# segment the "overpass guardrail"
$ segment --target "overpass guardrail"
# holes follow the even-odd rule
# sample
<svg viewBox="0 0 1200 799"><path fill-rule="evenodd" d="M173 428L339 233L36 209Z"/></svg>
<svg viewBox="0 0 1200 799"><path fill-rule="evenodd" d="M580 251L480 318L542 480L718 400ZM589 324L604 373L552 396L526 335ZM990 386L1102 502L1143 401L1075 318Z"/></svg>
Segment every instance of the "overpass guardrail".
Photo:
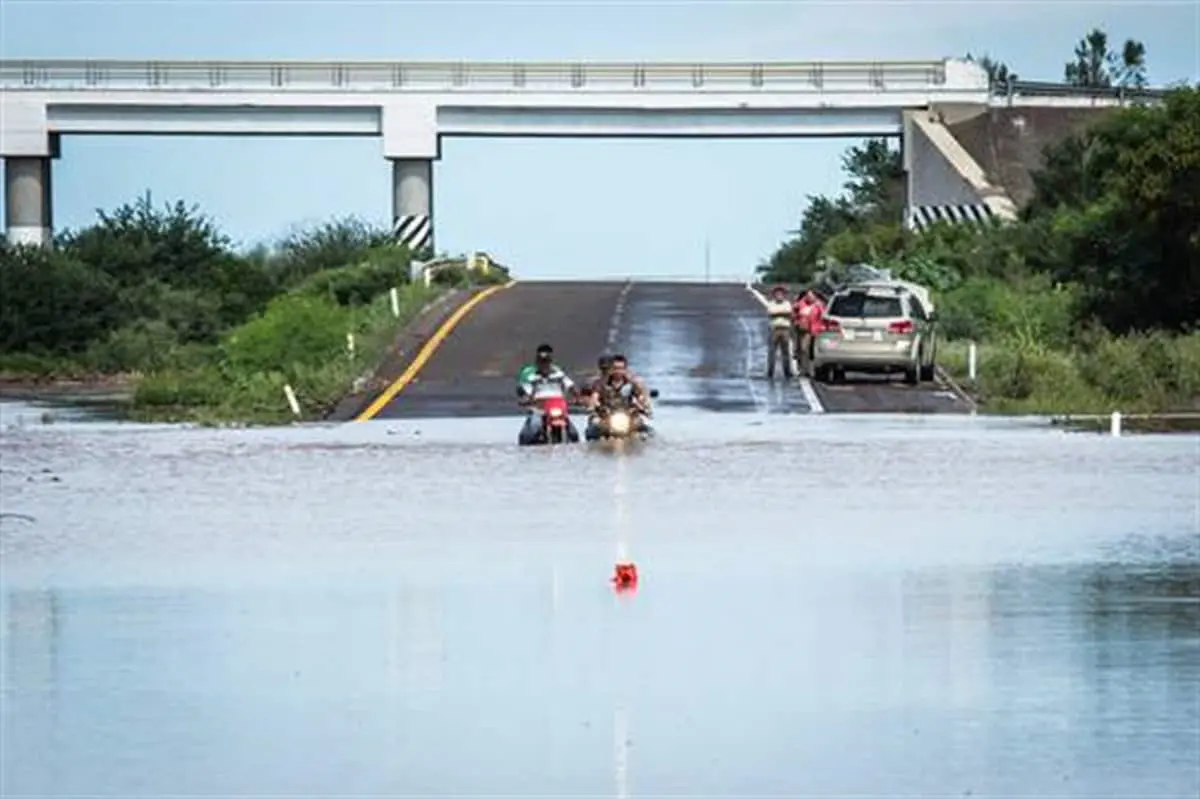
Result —
<svg viewBox="0 0 1200 799"><path fill-rule="evenodd" d="M460 270L468 274L473 272L487 276L493 276L505 281L511 277L510 269L496 261L486 252L475 252L463 256L437 258L428 262L413 261L411 266L413 282L420 280L428 288L439 274Z"/></svg>
<svg viewBox="0 0 1200 799"><path fill-rule="evenodd" d="M1102 100L1127 100L1132 101L1141 99L1162 100L1171 89L1146 87L1142 88L1117 86L1113 87L1091 87L1052 82L1013 81L1009 85L995 88L995 96L1002 98L1009 97L1086 98Z"/></svg>
<svg viewBox="0 0 1200 799"><path fill-rule="evenodd" d="M908 91L947 87L947 60L877 61L827 61L722 63L686 62L525 62L257 61L30 59L0 59L0 88L16 91L102 91L125 90L354 92L452 91L481 92L547 91L714 90L742 91L757 89L780 91Z"/></svg>

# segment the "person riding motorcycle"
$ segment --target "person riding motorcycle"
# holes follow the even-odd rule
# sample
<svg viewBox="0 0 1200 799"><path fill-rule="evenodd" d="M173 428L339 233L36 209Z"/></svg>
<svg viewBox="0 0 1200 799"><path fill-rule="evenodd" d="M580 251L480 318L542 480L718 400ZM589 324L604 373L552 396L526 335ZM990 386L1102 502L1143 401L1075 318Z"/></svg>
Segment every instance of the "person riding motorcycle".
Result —
<svg viewBox="0 0 1200 799"><path fill-rule="evenodd" d="M570 400L579 400L581 392L573 380L553 360L553 348L548 344L542 344L537 349L532 371L527 367L521 371L517 388L518 404L530 409L519 435L519 444L537 443L543 435L542 418L537 401L547 396L562 396ZM576 443L579 439L579 433L574 424L568 418L567 431L569 440Z"/></svg>
<svg viewBox="0 0 1200 799"><path fill-rule="evenodd" d="M769 342L767 366L767 379L774 379L777 352L782 352L783 370L786 379L791 379L793 365L792 344L793 310L792 305L788 300L788 291L785 286L777 285L772 291L771 297L766 304L769 326Z"/></svg>
<svg viewBox="0 0 1200 799"><path fill-rule="evenodd" d="M602 387L610 372L612 363L612 356L608 354L602 354L597 361L597 376L590 380L583 392L585 404L589 411L594 411L598 404Z"/></svg>
<svg viewBox="0 0 1200 799"><path fill-rule="evenodd" d="M616 354L611 357L607 376L595 387L594 413L589 417L588 427L585 434L590 441L600 436L600 417L611 411L620 409L630 411L638 432L649 432L648 418L652 413L651 396L645 385L644 381L629 369L626 357L621 354Z"/></svg>

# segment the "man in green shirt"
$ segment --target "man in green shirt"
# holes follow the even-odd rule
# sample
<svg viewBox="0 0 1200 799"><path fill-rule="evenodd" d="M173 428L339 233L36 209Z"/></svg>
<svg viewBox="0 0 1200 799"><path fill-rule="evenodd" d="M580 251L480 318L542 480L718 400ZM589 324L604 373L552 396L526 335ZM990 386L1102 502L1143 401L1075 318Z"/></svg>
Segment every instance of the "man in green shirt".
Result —
<svg viewBox="0 0 1200 799"><path fill-rule="evenodd" d="M551 396L561 396L570 400L578 400L580 395L579 386L553 361L553 349L548 343L538 346L534 363L523 367L518 374L517 396L519 404L530 409L519 436L519 444L539 443L542 436L542 419L537 407L538 400ZM572 442L579 441L579 432L568 418L567 423L568 438Z"/></svg>

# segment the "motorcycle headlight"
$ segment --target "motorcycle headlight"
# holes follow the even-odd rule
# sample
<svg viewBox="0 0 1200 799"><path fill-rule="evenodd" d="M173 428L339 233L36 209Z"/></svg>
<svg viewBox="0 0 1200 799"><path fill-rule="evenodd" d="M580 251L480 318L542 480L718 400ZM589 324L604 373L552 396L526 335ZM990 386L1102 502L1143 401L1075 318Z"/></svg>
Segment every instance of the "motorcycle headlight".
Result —
<svg viewBox="0 0 1200 799"><path fill-rule="evenodd" d="M619 434L624 434L629 431L630 421L629 416L623 412L615 412L610 416L609 425L612 432Z"/></svg>

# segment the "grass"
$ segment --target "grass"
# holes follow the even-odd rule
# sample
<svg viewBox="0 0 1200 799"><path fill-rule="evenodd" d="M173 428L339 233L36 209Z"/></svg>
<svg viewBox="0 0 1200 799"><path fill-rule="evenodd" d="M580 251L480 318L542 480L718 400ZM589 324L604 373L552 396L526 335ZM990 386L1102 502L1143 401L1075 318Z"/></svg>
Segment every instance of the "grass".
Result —
<svg viewBox="0 0 1200 799"><path fill-rule="evenodd" d="M938 358L943 369L978 401L980 411L1010 414L1069 415L1123 413L1159 414L1200 410L1200 333L1176 336L1161 333L1141 334L1118 337L1093 331L1079 336L1079 340L1069 347L1055 348L1016 338L981 342L977 348L977 381L968 379L968 343L962 340L941 342Z"/></svg>
<svg viewBox="0 0 1200 799"><path fill-rule="evenodd" d="M278 299L261 315L231 332L204 360L187 366L167 368L147 375L139 381L133 400L132 418L143 421L169 422L271 424L295 420L285 398L284 385L293 386L305 420L319 419L353 388L356 381L377 366L401 329L444 289L410 285L400 289L400 317L393 316L388 293L383 294L364 305L346 308L320 297L290 295ZM354 333L356 347L352 356L347 349L346 333Z"/></svg>

